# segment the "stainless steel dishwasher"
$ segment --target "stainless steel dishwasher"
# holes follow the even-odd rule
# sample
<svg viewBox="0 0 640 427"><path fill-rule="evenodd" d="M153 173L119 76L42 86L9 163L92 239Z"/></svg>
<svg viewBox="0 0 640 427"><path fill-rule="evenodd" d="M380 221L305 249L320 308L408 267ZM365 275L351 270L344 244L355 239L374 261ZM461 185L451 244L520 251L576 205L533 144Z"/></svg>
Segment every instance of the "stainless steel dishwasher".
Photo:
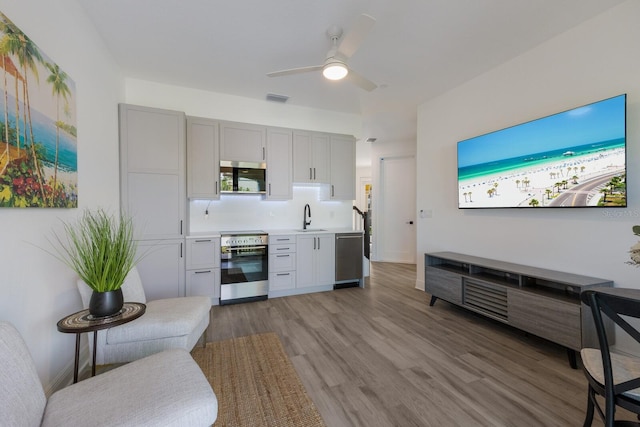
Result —
<svg viewBox="0 0 640 427"><path fill-rule="evenodd" d="M339 288L351 286L356 282L356 286L359 285L363 277L363 234L359 232L357 233L336 233L335 236L335 279L336 283L335 288Z"/></svg>

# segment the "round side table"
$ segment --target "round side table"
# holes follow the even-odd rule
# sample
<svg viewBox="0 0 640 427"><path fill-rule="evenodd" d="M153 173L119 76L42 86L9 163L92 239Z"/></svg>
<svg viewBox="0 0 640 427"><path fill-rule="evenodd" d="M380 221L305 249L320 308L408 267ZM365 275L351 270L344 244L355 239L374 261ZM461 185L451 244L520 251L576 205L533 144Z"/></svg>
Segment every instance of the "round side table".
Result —
<svg viewBox="0 0 640 427"><path fill-rule="evenodd" d="M97 333L98 331L127 323L136 319L143 315L146 309L146 305L141 303L131 302L125 302L122 309L114 315L102 317L95 317L90 314L88 309L83 310L69 315L58 321L57 326L58 331L65 333L76 333L76 342L74 366L74 383L77 383L78 377L79 361L80 339L81 334L87 332L94 332L92 368L92 376L95 376L97 340Z"/></svg>

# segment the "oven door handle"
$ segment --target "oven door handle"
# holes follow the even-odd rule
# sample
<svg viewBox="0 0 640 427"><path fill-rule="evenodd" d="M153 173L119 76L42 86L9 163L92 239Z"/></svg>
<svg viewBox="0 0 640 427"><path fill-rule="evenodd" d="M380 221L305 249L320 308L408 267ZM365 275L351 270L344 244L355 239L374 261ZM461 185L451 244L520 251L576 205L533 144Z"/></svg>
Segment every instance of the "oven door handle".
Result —
<svg viewBox="0 0 640 427"><path fill-rule="evenodd" d="M265 249L268 247L265 245L261 246L240 246L236 247L232 246L223 246L222 248L225 250L240 250L238 249L247 250Z"/></svg>

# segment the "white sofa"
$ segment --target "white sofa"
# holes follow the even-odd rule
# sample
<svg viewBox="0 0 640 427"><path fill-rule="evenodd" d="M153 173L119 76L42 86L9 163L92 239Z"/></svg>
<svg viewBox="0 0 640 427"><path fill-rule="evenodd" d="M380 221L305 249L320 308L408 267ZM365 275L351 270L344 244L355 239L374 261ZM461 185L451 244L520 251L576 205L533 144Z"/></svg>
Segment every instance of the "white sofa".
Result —
<svg viewBox="0 0 640 427"><path fill-rule="evenodd" d="M129 362L170 348L182 348L190 352L208 327L211 304L210 298L201 296L174 298L147 301L138 271L135 266L128 275L122 287L124 302L138 302L146 304L146 311L140 318L125 324L97 332L96 364L99 365ZM77 285L85 308L88 308L92 290L80 279ZM93 351L93 334L88 334L90 351Z"/></svg>
<svg viewBox="0 0 640 427"><path fill-rule="evenodd" d="M91 426L95 427L198 426L211 426L217 418L218 402L213 390L199 367L188 352L182 349L167 350L125 365L57 391L47 400L28 349L15 327L7 322L0 322L0 426Z"/></svg>

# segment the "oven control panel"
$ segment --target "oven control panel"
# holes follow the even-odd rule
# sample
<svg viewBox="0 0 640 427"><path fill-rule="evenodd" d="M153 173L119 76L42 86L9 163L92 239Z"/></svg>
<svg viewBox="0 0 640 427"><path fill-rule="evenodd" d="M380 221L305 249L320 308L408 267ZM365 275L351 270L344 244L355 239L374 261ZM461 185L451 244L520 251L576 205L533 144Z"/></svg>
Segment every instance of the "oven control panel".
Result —
<svg viewBox="0 0 640 427"><path fill-rule="evenodd" d="M221 247L236 247L249 246L266 245L268 241L268 234L262 235L221 235Z"/></svg>

